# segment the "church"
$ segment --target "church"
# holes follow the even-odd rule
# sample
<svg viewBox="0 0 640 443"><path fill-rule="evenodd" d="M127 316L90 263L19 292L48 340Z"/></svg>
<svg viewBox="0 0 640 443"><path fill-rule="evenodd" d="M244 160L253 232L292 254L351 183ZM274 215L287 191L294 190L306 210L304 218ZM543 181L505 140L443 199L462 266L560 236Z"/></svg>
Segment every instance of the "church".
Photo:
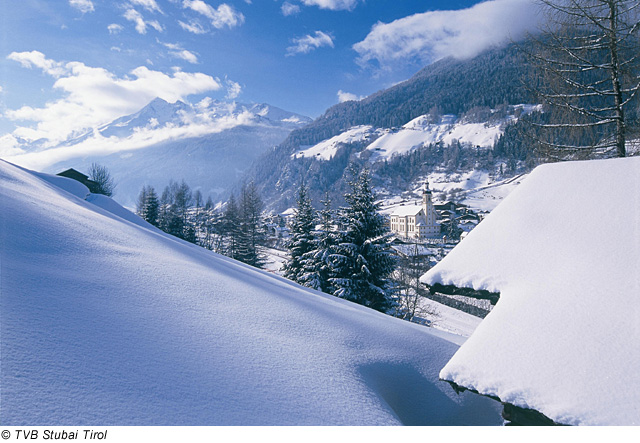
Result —
<svg viewBox="0 0 640 443"><path fill-rule="evenodd" d="M401 238L423 240L440 236L440 226L436 221L436 212L432 200L432 194L427 180L423 188L422 197L422 205L405 205L397 207L390 216L390 230Z"/></svg>

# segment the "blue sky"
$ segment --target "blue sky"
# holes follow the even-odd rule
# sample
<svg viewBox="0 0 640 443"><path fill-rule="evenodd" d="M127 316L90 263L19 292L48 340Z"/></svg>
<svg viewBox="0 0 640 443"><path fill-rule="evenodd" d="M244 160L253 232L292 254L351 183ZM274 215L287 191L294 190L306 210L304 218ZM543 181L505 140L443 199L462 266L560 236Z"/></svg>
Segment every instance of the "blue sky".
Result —
<svg viewBox="0 0 640 443"><path fill-rule="evenodd" d="M444 56L471 57L487 47L519 37L537 21L532 19L531 0L493 0L481 2L469 0L223 0L25 0L0 2L0 155L27 142L42 139L58 142L73 133L138 110L157 95L171 102L178 99L194 103L206 96L249 103L263 102L315 118L343 99L357 99L402 81L429 63Z"/></svg>

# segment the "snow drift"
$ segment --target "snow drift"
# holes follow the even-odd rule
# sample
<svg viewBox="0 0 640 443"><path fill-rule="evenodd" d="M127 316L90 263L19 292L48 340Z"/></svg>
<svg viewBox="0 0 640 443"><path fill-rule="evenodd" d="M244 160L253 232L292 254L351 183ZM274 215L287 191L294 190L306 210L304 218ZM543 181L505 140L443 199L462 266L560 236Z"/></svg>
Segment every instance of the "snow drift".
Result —
<svg viewBox="0 0 640 443"><path fill-rule="evenodd" d="M438 381L438 372L458 348L455 336L391 318L363 307L315 292L171 237L142 222L108 198L92 196L69 180L28 172L0 160L1 273L0 324L2 360L0 378L0 423L7 425L289 425L501 424L496 402L472 395L456 396L445 383Z"/></svg>
<svg viewBox="0 0 640 443"><path fill-rule="evenodd" d="M638 321L640 312L640 157L556 164L540 166L441 262L421 278L427 284L439 283L502 292L498 304L441 372L442 378L521 407L536 409L558 423L586 425L640 424L640 330Z"/></svg>

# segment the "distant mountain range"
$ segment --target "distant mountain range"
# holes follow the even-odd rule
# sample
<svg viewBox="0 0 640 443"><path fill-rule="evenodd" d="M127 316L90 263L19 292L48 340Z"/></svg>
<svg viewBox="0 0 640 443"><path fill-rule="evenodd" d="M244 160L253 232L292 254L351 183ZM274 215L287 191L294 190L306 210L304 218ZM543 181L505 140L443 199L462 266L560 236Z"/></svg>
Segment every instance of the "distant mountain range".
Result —
<svg viewBox="0 0 640 443"><path fill-rule="evenodd" d="M200 189L205 198L210 195L214 201L223 201L227 199L233 187L244 175L254 159L283 141L292 130L302 127L310 122L309 118L265 104L244 104L206 99L195 105L180 102L170 103L157 98L137 112L120 118L51 149L58 152L64 159L47 167L45 171L55 173L70 167L83 171L88 171L90 164L96 162L105 166L110 170L117 184L115 199L125 206L134 207L137 196L143 185L153 185L160 194L171 178L178 181L183 179L194 189Z"/></svg>

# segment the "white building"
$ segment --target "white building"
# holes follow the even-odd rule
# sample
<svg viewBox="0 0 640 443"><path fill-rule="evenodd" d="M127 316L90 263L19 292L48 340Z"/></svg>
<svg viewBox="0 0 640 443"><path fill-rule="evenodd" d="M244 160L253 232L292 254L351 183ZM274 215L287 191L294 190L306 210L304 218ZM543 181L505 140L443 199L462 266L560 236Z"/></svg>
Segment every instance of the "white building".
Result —
<svg viewBox="0 0 640 443"><path fill-rule="evenodd" d="M422 200L422 205L404 205L396 208L390 216L390 228L392 232L401 237L421 240L440 236L440 226L436 221L436 212L432 200L432 194L427 181L423 189Z"/></svg>

